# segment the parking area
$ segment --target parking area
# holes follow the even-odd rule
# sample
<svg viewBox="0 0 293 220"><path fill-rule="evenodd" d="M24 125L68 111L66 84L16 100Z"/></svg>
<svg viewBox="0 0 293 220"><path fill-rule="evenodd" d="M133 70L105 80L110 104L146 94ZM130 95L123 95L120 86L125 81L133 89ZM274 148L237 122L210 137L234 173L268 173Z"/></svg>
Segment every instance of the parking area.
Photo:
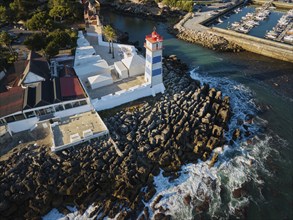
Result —
<svg viewBox="0 0 293 220"><path fill-rule="evenodd" d="M3 31L8 32L13 39L12 45L21 45L26 37L34 33L37 33L41 31L34 31L26 30L22 27L24 26L16 25L6 25L0 28L1 33Z"/></svg>

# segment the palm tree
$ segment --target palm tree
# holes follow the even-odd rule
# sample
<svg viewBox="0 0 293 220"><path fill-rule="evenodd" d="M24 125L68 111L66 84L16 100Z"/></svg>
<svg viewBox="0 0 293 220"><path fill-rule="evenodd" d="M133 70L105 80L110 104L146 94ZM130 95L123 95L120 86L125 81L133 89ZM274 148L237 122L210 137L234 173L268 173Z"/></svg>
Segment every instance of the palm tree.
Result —
<svg viewBox="0 0 293 220"><path fill-rule="evenodd" d="M107 25L104 29L104 34L109 43L109 53L113 52L112 53L112 58L116 58L114 56L114 47L113 42L116 38L117 36L115 30L109 25ZM110 45L111 42L111 46ZM112 48L110 47L112 46Z"/></svg>
<svg viewBox="0 0 293 220"><path fill-rule="evenodd" d="M116 33L114 29L112 29L111 33L110 31L110 36L112 47L112 58L114 59L115 58L114 55L114 46L113 42L117 37Z"/></svg>
<svg viewBox="0 0 293 220"><path fill-rule="evenodd" d="M109 36L112 28L110 25L106 25L108 26L103 27L103 33L106 39L109 43L109 55L111 52L111 46L110 41L111 43L110 38Z"/></svg>

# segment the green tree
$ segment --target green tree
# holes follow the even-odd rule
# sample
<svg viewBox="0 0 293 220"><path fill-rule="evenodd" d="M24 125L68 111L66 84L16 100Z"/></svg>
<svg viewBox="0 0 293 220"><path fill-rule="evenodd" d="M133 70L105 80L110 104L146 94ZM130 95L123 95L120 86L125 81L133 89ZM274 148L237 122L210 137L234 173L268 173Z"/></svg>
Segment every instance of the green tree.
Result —
<svg viewBox="0 0 293 220"><path fill-rule="evenodd" d="M60 21L67 17L71 19L74 18L81 18L83 13L83 9L82 4L81 5L78 1L62 0L49 0L49 1L48 5L50 10L49 14L50 16L55 18L56 21L56 17L59 18Z"/></svg>
<svg viewBox="0 0 293 220"><path fill-rule="evenodd" d="M12 40L11 36L5 31L2 31L0 34L0 43L1 45L5 45L9 50L12 55L13 51L13 50L11 46Z"/></svg>
<svg viewBox="0 0 293 220"><path fill-rule="evenodd" d="M40 33L35 33L27 37L24 41L24 45L26 45L29 50L40 50L45 48L46 46L45 38L44 34Z"/></svg>
<svg viewBox="0 0 293 220"><path fill-rule="evenodd" d="M70 15L70 8L60 5L56 5L58 6L54 6L49 12L49 16L54 18L54 21L56 21L56 17L58 17L60 22L64 19L63 18L69 15Z"/></svg>
<svg viewBox="0 0 293 220"><path fill-rule="evenodd" d="M52 42L49 42L45 49L45 52L47 56L51 57L55 56L59 53L59 49L60 49L58 44L54 41L50 41Z"/></svg>
<svg viewBox="0 0 293 220"><path fill-rule="evenodd" d="M48 18L46 13L44 12L39 12L35 14L34 14L31 19L30 19L26 22L26 26L31 30L48 30L48 26L47 28L48 22Z"/></svg>
<svg viewBox="0 0 293 220"><path fill-rule="evenodd" d="M16 21L23 19L27 19L26 18L28 14L28 12L25 8L22 0L14 0L13 2L9 4L9 7L12 19Z"/></svg>
<svg viewBox="0 0 293 220"><path fill-rule="evenodd" d="M60 48L65 48L72 45L73 44L70 36L66 31L60 30L55 30L55 31L48 34L47 39L48 42L54 41Z"/></svg>
<svg viewBox="0 0 293 220"><path fill-rule="evenodd" d="M4 23L8 21L7 10L5 7L0 5L0 23Z"/></svg>

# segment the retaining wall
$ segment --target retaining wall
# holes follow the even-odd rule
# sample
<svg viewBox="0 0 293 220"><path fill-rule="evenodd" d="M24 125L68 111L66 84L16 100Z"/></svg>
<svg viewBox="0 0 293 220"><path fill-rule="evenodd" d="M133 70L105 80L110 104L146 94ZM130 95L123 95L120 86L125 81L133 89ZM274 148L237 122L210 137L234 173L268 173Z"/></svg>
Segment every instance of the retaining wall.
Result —
<svg viewBox="0 0 293 220"><path fill-rule="evenodd" d="M101 97L101 99L94 99L93 98L92 103L94 107L97 111L108 109L127 103L144 97L150 96L154 96L158 93L164 93L165 88L163 84L163 83L150 87L152 86L149 84L145 84L138 86L133 87L127 90L122 90L113 94L111 94Z"/></svg>
<svg viewBox="0 0 293 220"><path fill-rule="evenodd" d="M278 8L283 9L292 9L293 7L293 3L289 3L277 1L273 1L273 5ZM252 0L252 3L255 4L261 5L269 1L265 0Z"/></svg>

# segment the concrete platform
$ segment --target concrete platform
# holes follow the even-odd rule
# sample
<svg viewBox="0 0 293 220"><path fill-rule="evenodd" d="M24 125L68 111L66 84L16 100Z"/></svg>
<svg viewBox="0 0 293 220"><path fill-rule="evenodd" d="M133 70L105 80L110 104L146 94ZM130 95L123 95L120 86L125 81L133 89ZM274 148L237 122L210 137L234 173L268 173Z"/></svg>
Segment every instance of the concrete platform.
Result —
<svg viewBox="0 0 293 220"><path fill-rule="evenodd" d="M91 98L92 99L100 98L106 95L112 94L118 92L122 90L127 90L132 87L144 84L145 83L144 76L145 75L140 75L140 76L125 78L127 79L118 79L118 82L116 78L116 80L112 85L108 85L104 87L99 88L92 90L88 82L87 83L85 79L83 82L83 83L86 87L87 92Z"/></svg>
<svg viewBox="0 0 293 220"><path fill-rule="evenodd" d="M55 122L51 127L53 132L54 144L52 150L60 150L74 145L90 139L108 134L108 130L102 120L95 111L92 111L72 116L61 118L59 122Z"/></svg>

